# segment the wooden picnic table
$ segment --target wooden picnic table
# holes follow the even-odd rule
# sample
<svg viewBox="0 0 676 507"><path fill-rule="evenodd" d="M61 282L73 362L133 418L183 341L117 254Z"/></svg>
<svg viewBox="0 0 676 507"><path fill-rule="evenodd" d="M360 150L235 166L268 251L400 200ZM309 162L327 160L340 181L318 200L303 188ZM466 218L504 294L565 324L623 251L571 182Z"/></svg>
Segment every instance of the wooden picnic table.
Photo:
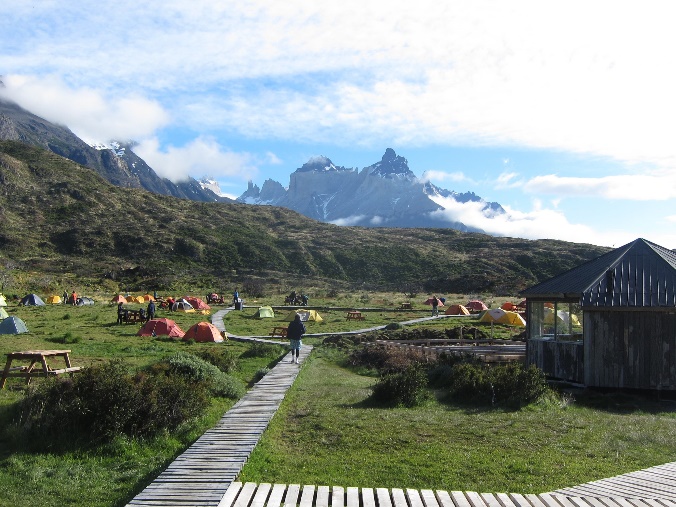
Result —
<svg viewBox="0 0 676 507"><path fill-rule="evenodd" d="M66 373L72 374L81 370L81 367L72 367L69 356L70 350L31 350L7 353L7 361L2 376L0 384L0 389L4 388L7 377L22 377L26 378L26 384L29 385L32 377L42 375L46 377ZM46 358L63 357L65 364L65 368L54 369L49 366ZM30 362L30 365L12 366L14 361Z"/></svg>
<svg viewBox="0 0 676 507"><path fill-rule="evenodd" d="M360 311L354 310L350 311L348 311L346 315L346 320L364 320L364 316L362 315Z"/></svg>
<svg viewBox="0 0 676 507"><path fill-rule="evenodd" d="M279 336L284 338L287 337L288 328L283 326L281 327L274 327L271 333L270 334L271 337Z"/></svg>
<svg viewBox="0 0 676 507"><path fill-rule="evenodd" d="M401 309L412 309L412 304L409 302L404 302L406 303L401 303Z"/></svg>

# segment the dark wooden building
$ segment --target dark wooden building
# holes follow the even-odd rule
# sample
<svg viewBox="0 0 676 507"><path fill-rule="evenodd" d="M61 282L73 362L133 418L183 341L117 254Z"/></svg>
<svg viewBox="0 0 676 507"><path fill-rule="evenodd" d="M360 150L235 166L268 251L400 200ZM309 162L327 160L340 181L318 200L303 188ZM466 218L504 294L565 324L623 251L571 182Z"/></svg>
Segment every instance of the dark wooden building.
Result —
<svg viewBox="0 0 676 507"><path fill-rule="evenodd" d="M676 390L676 252L642 239L638 239L580 266L522 292L527 301L527 362L538 366L550 377L577 382L589 387Z"/></svg>

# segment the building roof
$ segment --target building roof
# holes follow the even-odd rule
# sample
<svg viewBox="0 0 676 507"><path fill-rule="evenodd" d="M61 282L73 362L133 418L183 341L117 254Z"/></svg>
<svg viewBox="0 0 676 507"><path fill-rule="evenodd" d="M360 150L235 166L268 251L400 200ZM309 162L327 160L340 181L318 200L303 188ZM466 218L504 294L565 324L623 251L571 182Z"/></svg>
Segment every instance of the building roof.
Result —
<svg viewBox="0 0 676 507"><path fill-rule="evenodd" d="M613 307L676 307L676 252L640 238L539 284L531 287L521 293L526 297L545 297L554 299L571 298L579 298L582 306Z"/></svg>

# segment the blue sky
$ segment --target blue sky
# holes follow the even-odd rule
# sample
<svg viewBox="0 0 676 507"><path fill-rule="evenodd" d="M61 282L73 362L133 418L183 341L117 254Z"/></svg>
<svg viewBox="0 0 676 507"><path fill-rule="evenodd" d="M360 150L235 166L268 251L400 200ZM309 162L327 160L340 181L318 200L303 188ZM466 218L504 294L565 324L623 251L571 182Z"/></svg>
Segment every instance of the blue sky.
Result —
<svg viewBox="0 0 676 507"><path fill-rule="evenodd" d="M0 93L40 116L66 125L86 141L130 140L138 143L136 150L160 175L174 179L212 175L227 195L240 196L250 179L260 186L268 177L288 186L289 174L313 156L326 155L336 164L360 169L378 161L388 146L408 159L411 170L419 177L456 192L471 191L506 208L505 217L487 222L476 207L447 204L447 216L493 233L532 239L547 238L617 247L639 237L676 249L676 146L673 123L676 116L676 73L672 66L676 35L671 25L671 2L565 1L399 1L344 0L340 2L175 0L145 1L4 0L0 4L0 74L5 85Z"/></svg>

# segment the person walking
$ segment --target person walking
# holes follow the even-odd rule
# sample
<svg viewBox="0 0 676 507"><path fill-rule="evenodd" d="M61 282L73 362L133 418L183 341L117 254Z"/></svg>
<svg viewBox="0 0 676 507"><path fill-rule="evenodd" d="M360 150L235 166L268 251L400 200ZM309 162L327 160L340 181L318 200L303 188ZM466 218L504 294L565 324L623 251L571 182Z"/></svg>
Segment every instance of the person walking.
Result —
<svg viewBox="0 0 676 507"><path fill-rule="evenodd" d="M438 311L439 299L435 296L433 296L432 303L432 316L438 316Z"/></svg>
<svg viewBox="0 0 676 507"><path fill-rule="evenodd" d="M296 314L294 320L288 325L287 336L290 340L291 355L292 357L291 362L298 364L299 354L302 343L302 336L307 332L299 314Z"/></svg>

